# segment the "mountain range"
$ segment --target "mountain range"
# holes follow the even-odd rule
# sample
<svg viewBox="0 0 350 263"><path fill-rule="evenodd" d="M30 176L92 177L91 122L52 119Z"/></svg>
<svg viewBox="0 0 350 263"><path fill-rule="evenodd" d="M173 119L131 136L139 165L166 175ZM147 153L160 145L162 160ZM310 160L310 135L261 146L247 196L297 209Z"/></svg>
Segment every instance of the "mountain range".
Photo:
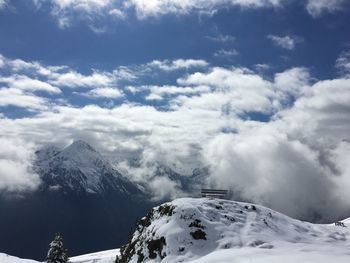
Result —
<svg viewBox="0 0 350 263"><path fill-rule="evenodd" d="M144 185L131 181L127 174L118 170L103 156L90 145L83 140L77 140L63 149L49 145L35 152L36 157L32 168L40 177L42 182L37 191L25 193L20 196L10 197L0 194L0 247L3 252L23 257L41 260L45 258L48 244L56 232L60 232L65 238L67 245L73 249L69 252L73 255L117 247L125 243L134 229L136 221L153 206L167 199L153 201L151 191ZM166 177L176 183L183 193L198 194L201 183L205 181L208 171L207 169L194 169L192 176L184 176L167 167L158 164L152 176Z"/></svg>

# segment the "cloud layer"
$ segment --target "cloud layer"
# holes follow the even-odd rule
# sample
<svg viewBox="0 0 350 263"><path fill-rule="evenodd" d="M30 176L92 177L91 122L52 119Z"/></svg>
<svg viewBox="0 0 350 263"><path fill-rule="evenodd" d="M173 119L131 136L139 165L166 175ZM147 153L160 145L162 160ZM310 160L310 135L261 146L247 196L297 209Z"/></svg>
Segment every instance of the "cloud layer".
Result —
<svg viewBox="0 0 350 263"><path fill-rule="evenodd" d="M111 0L31 0L36 8L41 8L47 10L56 20L59 27L63 29L71 26L77 21L85 21L90 29L99 34L106 32L106 21L119 22L126 19L131 16L135 16L139 19L146 19L152 17L159 17L170 14L179 15L185 15L195 13L211 15L216 13L221 10L229 8L239 8L243 10L250 9L259 9L263 8L276 9L282 8L287 6L294 1L280 0L184 0L168 0L164 1L158 0L125 0L121 1ZM317 18L321 16L325 13L334 13L343 10L345 5L346 0L309 0L305 2L305 9L312 17ZM0 9L5 9L9 5L6 0L0 0ZM217 38L218 41L230 41L231 39L223 37L224 38Z"/></svg>
<svg viewBox="0 0 350 263"><path fill-rule="evenodd" d="M306 67L296 67L277 72L270 79L251 69L240 67L223 67L213 66L203 60L186 59L154 61L140 65L122 66L110 71L100 71L92 69L90 74L83 74L67 66L52 67L36 62L29 62L2 57L1 71L0 106L4 110L9 105L36 112L32 117L8 118L6 110L0 116L1 154L0 189L8 191L13 190L34 189L40 182L35 174L31 173L30 165L34 150L48 143L65 146L75 139L83 139L94 145L121 168L128 170L131 180L148 184L157 197L174 196L182 193L178 186L166 178L154 176L155 164L162 164L188 176L194 168L208 166L210 171L209 185L230 188L237 198L248 200L263 204L293 216L305 219L334 219L343 215L349 207L350 168L349 164L350 148L350 93L349 88L350 80L345 73L335 79L315 80ZM166 76L165 84L153 83L159 74ZM74 103L74 96L85 97L86 101L78 105ZM130 159L138 161L138 167L130 166ZM336 64L343 67L345 60L340 59Z"/></svg>

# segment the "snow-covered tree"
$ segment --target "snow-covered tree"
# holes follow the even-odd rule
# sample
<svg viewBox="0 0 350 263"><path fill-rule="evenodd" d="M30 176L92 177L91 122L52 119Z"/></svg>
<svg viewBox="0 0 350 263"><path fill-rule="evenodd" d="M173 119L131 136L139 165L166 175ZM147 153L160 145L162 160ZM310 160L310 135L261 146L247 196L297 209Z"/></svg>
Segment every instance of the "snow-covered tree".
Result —
<svg viewBox="0 0 350 263"><path fill-rule="evenodd" d="M69 260L67 253L67 250L64 248L63 239L59 233L55 235L54 240L50 243L49 248L49 250L47 256L47 263L67 263Z"/></svg>

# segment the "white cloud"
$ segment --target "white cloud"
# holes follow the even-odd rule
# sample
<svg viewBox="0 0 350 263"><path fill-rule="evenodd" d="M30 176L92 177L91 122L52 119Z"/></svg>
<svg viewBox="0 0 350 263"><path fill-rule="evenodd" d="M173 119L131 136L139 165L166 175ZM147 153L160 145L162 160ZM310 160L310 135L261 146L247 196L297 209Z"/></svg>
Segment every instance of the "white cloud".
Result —
<svg viewBox="0 0 350 263"><path fill-rule="evenodd" d="M7 77L0 77L0 83L6 83L10 88L17 89L25 91L43 91L54 94L61 93L60 89L45 82L36 79L32 79L26 76L20 75L13 75L15 76Z"/></svg>
<svg viewBox="0 0 350 263"><path fill-rule="evenodd" d="M298 96L306 92L305 89L308 89L311 81L311 78L309 72L306 68L302 68L301 67L297 68L292 68L283 72L275 74L274 82L278 90L282 92L282 96L287 95Z"/></svg>
<svg viewBox="0 0 350 263"><path fill-rule="evenodd" d="M341 79L326 80L317 82L307 89L305 89L303 96L299 97L294 103L294 106L288 110L279 112L279 115L288 123L290 131L294 130L304 134L302 136L313 138L316 140L320 139L325 141L334 142L349 138L348 131L350 129L349 114L350 110L349 106L350 98L350 91L349 89L350 79Z"/></svg>
<svg viewBox="0 0 350 263"><path fill-rule="evenodd" d="M70 27L77 21L84 21L90 29L99 34L109 31L107 20L112 19L118 21L127 19L131 12L135 12L139 20L151 17L158 17L169 14L184 15L196 12L212 15L220 10L228 8L254 9L263 8L278 8L292 1L285 0L123 0L119 1L115 0L48 0L51 14L56 20L59 27L63 29ZM320 17L324 12L332 13L343 10L346 0L307 0L305 6L308 13L314 17ZM209 36L208 39L219 42L232 42L234 38L228 35L219 35L213 37ZM44 0L31 0L38 9L43 6ZM0 0L0 9L6 7L6 0Z"/></svg>
<svg viewBox="0 0 350 263"><path fill-rule="evenodd" d="M114 88L95 88L97 89L93 89L86 93L81 94L87 96L89 97L100 98L109 98L114 99L123 97L123 93L118 89Z"/></svg>
<svg viewBox="0 0 350 263"><path fill-rule="evenodd" d="M165 98L163 97L170 96L176 96L181 94L192 95L196 95L203 93L210 92L210 87L206 86L185 87L181 86L175 86L166 85L162 86L150 86L134 87L134 90L132 87L128 87L135 91L148 90L149 90L149 94L146 98L146 100L161 100Z"/></svg>
<svg viewBox="0 0 350 263"><path fill-rule="evenodd" d="M272 67L268 64L264 63L257 63L259 64L255 64L254 67L256 70L261 71L268 70Z"/></svg>
<svg viewBox="0 0 350 263"><path fill-rule="evenodd" d="M181 69L186 69L202 67L207 67L208 63L207 62L203 60L189 59L179 59L175 60L154 60L146 65L147 66L151 67L155 67L165 71L173 71Z"/></svg>
<svg viewBox="0 0 350 263"><path fill-rule="evenodd" d="M6 7L7 3L7 1L5 0L0 0L0 10L4 9Z"/></svg>
<svg viewBox="0 0 350 263"><path fill-rule="evenodd" d="M64 9L71 8L80 10L84 10L88 12L92 12L95 9L102 8L107 6L113 1L111 0L52 0L52 1L57 7L58 8L62 10Z"/></svg>
<svg viewBox="0 0 350 263"><path fill-rule="evenodd" d="M340 55L336 61L336 66L343 74L350 75L350 51L346 52L344 52Z"/></svg>
<svg viewBox="0 0 350 263"><path fill-rule="evenodd" d="M290 36L284 36L268 35L268 37L275 45L288 50L294 50L297 43L301 41L301 39L299 38L294 37Z"/></svg>
<svg viewBox="0 0 350 263"><path fill-rule="evenodd" d="M17 167L25 177L11 181L12 173L1 175L3 185L1 189L32 189L36 187L21 182L30 182L33 178L28 165L32 150L47 143L64 145L76 138L82 138L95 145L106 155L119 160L129 172L129 177L148 186L157 197L182 195L177 185L165 178L154 177L153 169L156 163L187 171L200 166L209 165L211 173L210 178L213 185L230 188L237 197L264 204L293 216L310 219L315 213L322 213L323 218L336 219L350 206L349 186L350 126L350 80L345 77L329 80L315 80L306 68L298 67L279 72L268 78L246 68L233 68L213 67L203 63L198 72L177 72L181 75L176 84L130 86L130 91L154 99L163 99L164 109L126 101L119 105L109 108L93 105L83 107L50 105L47 100L33 95L29 90L17 88L0 88L0 106L13 105L41 111L37 115L16 119L0 118L0 137L10 141L18 140L26 142L27 154L18 158L6 157L2 167L10 168ZM152 66L146 64L125 68L121 67L111 72L93 72L89 75L84 75L66 67L52 68L41 66L54 74L38 74L40 66L33 70L31 61L15 73L23 75L23 70L28 71L27 77L32 79L34 74L48 81L62 80L57 87L64 89L61 85L86 86L84 92L105 95L115 87L115 81L122 77L133 80L141 74L156 72L165 74L162 63ZM165 69L189 69L193 64L167 61ZM139 159L140 167L128 167L127 158ZM9 67L11 61L6 61L4 67ZM257 113L267 118L253 117ZM13 163L23 159L24 164Z"/></svg>
<svg viewBox="0 0 350 263"><path fill-rule="evenodd" d="M65 66L50 66L46 67L36 61L29 62L19 59L10 59L5 57L0 54L0 59L2 63L0 63L0 64L2 68L6 68L15 73L22 72L20 73L27 74L32 73L34 72L42 76L47 76L59 70L61 70L65 68Z"/></svg>
<svg viewBox="0 0 350 263"><path fill-rule="evenodd" d="M91 87L91 88L100 86L104 87L109 86L114 84L114 79L112 74L104 72L94 72L90 75L84 75L72 70L67 72L61 73L55 73L50 76L49 82L54 85L67 87L71 88L84 87Z"/></svg>
<svg viewBox="0 0 350 263"><path fill-rule="evenodd" d="M327 217L331 218L333 212L340 212L345 207L343 203L337 202L335 186L332 181L332 177L328 175L328 171L317 160L318 153L299 141L289 139L286 133L275 128L273 125L258 125L238 135L228 134L218 135L205 149L206 160L211 166L213 179L217 185L225 188L230 187L234 195L240 198L267 205L295 217L306 219L312 219L317 210Z"/></svg>
<svg viewBox="0 0 350 263"><path fill-rule="evenodd" d="M0 191L11 192L19 192L31 190L35 190L38 186L40 182L39 176L31 170L32 155L34 150L33 145L27 143L20 138L15 138L8 136L1 135L0 140Z"/></svg>
<svg viewBox="0 0 350 263"><path fill-rule="evenodd" d="M226 49L221 49L217 51L214 54L214 56L219 57L223 57L230 58L238 55L239 53L236 49L224 50Z"/></svg>
<svg viewBox="0 0 350 263"><path fill-rule="evenodd" d="M214 92L203 95L197 98L190 99L186 97L180 98L177 101L178 104L188 107L201 107L209 109L212 108L214 109L223 108L227 111L231 112L240 113L254 111L267 113L272 111L274 107L273 102L275 95L272 89L272 83L263 79L263 78L246 69L242 68L225 69L225 68L216 67L205 73L196 72L183 78L178 79L178 83L182 85L193 85L198 86L202 85L212 87Z"/></svg>
<svg viewBox="0 0 350 263"><path fill-rule="evenodd" d="M179 196L183 195L179 185L175 184L177 183L175 182L164 176L164 177L157 176L157 177L152 178L152 179L149 183L149 187L151 192L155 193L157 194L153 196L153 200L156 201L162 200L167 199L165 200L173 199Z"/></svg>
<svg viewBox="0 0 350 263"><path fill-rule="evenodd" d="M0 55L0 68L2 68L5 64L5 58L1 53Z"/></svg>
<svg viewBox="0 0 350 263"><path fill-rule="evenodd" d="M52 6L53 6L52 10L52 14L58 19L58 23L61 28L65 28L71 26L71 20L78 17L85 19L92 16L99 16L103 15L105 9L111 5L113 1L111 0L51 0Z"/></svg>
<svg viewBox="0 0 350 263"><path fill-rule="evenodd" d="M223 35L219 33L219 34L212 36L208 36L204 37L212 41L217 42L227 43L234 42L236 38L234 36L230 35Z"/></svg>
<svg viewBox="0 0 350 263"><path fill-rule="evenodd" d="M315 18L319 17L324 13L334 13L343 10L343 8L346 2L345 0L308 0L306 7L307 10L310 15Z"/></svg>
<svg viewBox="0 0 350 263"><path fill-rule="evenodd" d="M119 19L123 19L122 20L126 18L126 16L125 12L121 11L120 9L115 8L111 10L107 13L110 15L115 18Z"/></svg>
<svg viewBox="0 0 350 263"><path fill-rule="evenodd" d="M158 0L129 0L125 2L126 6L130 7L134 7L139 18L145 18L151 16L157 16L171 13L176 14L186 14L192 11L199 11L208 13L212 13L223 7L232 7L253 8L276 7L280 6L282 0L233 0L229 1L223 0L188 0L184 1L180 0L168 0L164 1Z"/></svg>
<svg viewBox="0 0 350 263"><path fill-rule="evenodd" d="M47 109L47 105L48 103L46 99L34 95L15 88L0 88L0 106L15 106L28 109L29 110L42 110Z"/></svg>
<svg viewBox="0 0 350 263"><path fill-rule="evenodd" d="M229 7L254 8L268 8L279 7L284 0L201 0L141 0L125 0L121 1L113 0L48 0L51 7L51 13L57 20L58 26L63 29L71 26L75 20L81 20L86 22L92 30L97 28L92 26L102 19L110 18L120 20L125 20L130 10L135 11L139 19L144 19L148 17L156 17L168 14L187 14L191 12L198 12L212 14L221 9ZM41 8L44 0L32 0L37 8ZM232 41L228 38L223 38L219 41Z"/></svg>

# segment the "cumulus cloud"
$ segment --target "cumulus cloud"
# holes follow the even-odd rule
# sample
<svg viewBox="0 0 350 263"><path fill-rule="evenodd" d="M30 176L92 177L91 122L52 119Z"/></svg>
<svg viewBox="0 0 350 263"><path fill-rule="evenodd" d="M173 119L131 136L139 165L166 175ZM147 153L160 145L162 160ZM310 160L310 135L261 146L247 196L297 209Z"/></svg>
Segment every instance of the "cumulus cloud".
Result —
<svg viewBox="0 0 350 263"><path fill-rule="evenodd" d="M289 35L284 36L270 35L268 35L268 39L270 39L275 45L288 50L294 50L297 43L301 42L302 41L300 38L296 37L288 36Z"/></svg>
<svg viewBox="0 0 350 263"><path fill-rule="evenodd" d="M90 75L84 75L72 70L65 72L55 72L50 75L48 81L52 84L59 86L62 86L71 88L84 87L88 87L92 88L98 86L104 86L102 87L113 85L115 81L113 74L105 72L94 72Z"/></svg>
<svg viewBox="0 0 350 263"><path fill-rule="evenodd" d="M205 73L197 72L182 78L178 79L178 83L182 85L203 85L213 87L213 92L191 99L184 97L177 100L178 104L188 107L197 107L209 109L216 109L220 108L227 112L241 113L254 111L267 113L273 111L273 99L275 95L272 89L271 83L258 75L244 68L237 68L227 69L219 67L216 67Z"/></svg>
<svg viewBox="0 0 350 263"><path fill-rule="evenodd" d="M154 60L148 63L138 65L120 66L111 71L102 71L91 69L91 73L83 74L67 66L48 66L36 61L26 61L19 59L10 59L1 55L0 58L0 84L2 84L1 92L4 97L1 100L1 106L15 106L32 110L45 110L49 105L49 100L52 105L70 104L62 96L66 96L71 93L78 94L92 98L107 98L114 99L123 97L124 93L120 86L120 82L127 83L133 83L141 78L159 75L162 71L170 74L179 71L184 70L189 72L196 69L206 68L209 64L205 60L187 59L165 60ZM188 88L176 93L190 93ZM51 100L47 98L50 95L60 95ZM154 90L156 89L152 87L152 93L149 97L156 96ZM163 87L162 96L171 92L166 92ZM198 88L193 94L201 91ZM43 92L47 93L44 98ZM62 91L65 91L64 95Z"/></svg>
<svg viewBox="0 0 350 263"><path fill-rule="evenodd" d="M20 75L12 75L14 76L6 77L0 77L0 83L6 83L8 87L15 89L17 89L27 91L44 91L50 93L61 93L60 89L45 82L41 81L37 79L32 79L26 76Z"/></svg>
<svg viewBox="0 0 350 263"><path fill-rule="evenodd" d="M14 106L27 109L30 110L44 110L48 108L48 101L44 98L28 93L27 93L22 90L14 88L0 88L0 106Z"/></svg>
<svg viewBox="0 0 350 263"><path fill-rule="evenodd" d="M346 2L345 0L308 0L306 7L307 10L310 15L315 18L320 17L322 14L327 13L334 13L343 10L344 6Z"/></svg>
<svg viewBox="0 0 350 263"><path fill-rule="evenodd" d="M34 146L26 142L21 140L21 138L14 138L10 136L6 136L5 137L3 133L0 138L0 192L20 192L34 190L38 187L40 183L40 179L38 175L34 173L31 169L32 158Z"/></svg>
<svg viewBox="0 0 350 263"><path fill-rule="evenodd" d="M317 152L310 149L308 145L296 140L290 140L286 134L271 125L258 127L251 127L251 130L239 135L225 134L218 136L207 146L205 155L210 166L216 184L224 188L230 185L234 195L238 198L264 204L295 217L306 219L315 219L317 211L321 214L326 210L327 216L332 217L332 213L345 206L336 201L336 188L327 170L317 161ZM311 186L313 190L309 191Z"/></svg>
<svg viewBox="0 0 350 263"><path fill-rule="evenodd" d="M278 91L282 91L282 96L290 95L293 96L298 96L304 93L306 88L307 90L309 85L311 81L311 77L309 72L308 69L300 67L295 67L297 68L292 68L280 73L275 74L274 83L275 81L275 86L277 87Z"/></svg>
<svg viewBox="0 0 350 263"><path fill-rule="evenodd" d="M95 98L109 98L114 99L123 97L123 93L118 89L112 88L95 88L97 89L93 89L86 93L81 94L83 95Z"/></svg>

